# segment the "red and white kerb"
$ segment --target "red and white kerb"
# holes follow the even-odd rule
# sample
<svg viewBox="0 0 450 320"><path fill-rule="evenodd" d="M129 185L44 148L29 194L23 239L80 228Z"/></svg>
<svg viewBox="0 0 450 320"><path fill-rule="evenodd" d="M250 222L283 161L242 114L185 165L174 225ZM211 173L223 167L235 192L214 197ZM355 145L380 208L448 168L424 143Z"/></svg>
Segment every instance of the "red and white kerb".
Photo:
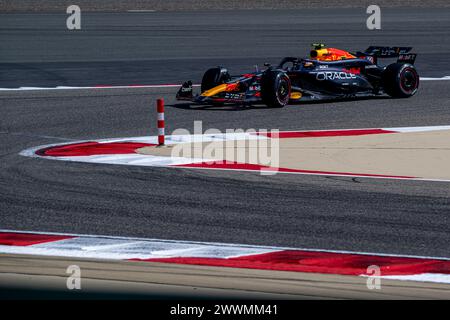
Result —
<svg viewBox="0 0 450 320"><path fill-rule="evenodd" d="M162 99L158 99L157 102L157 115L158 135L158 145L160 145L160 146L165 144L165 137L164 110L164 100Z"/></svg>
<svg viewBox="0 0 450 320"><path fill-rule="evenodd" d="M26 254L42 256L51 256L119 260L125 260L209 266L299 272L362 276L370 276L368 269L372 264L380 267L380 278L442 283L450 284L450 262L449 258L408 256L338 251L302 249L218 243L166 240L88 235L62 234L5 230L0 230L0 254Z"/></svg>

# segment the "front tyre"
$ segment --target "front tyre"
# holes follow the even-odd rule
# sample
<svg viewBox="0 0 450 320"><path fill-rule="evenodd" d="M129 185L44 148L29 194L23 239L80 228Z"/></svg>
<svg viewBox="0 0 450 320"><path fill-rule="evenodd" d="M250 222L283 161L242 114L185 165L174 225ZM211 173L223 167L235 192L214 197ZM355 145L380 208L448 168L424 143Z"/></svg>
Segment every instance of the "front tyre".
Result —
<svg viewBox="0 0 450 320"><path fill-rule="evenodd" d="M396 98L405 98L413 96L417 92L419 85L419 76L414 66L410 64L394 63L387 66L383 72L382 76L384 91L390 96Z"/></svg>
<svg viewBox="0 0 450 320"><path fill-rule="evenodd" d="M261 96L263 101L267 106L272 107L279 108L283 107L288 104L290 98L291 90L291 84L290 80L288 76L285 72L277 70L267 70L263 75L261 81Z"/></svg>

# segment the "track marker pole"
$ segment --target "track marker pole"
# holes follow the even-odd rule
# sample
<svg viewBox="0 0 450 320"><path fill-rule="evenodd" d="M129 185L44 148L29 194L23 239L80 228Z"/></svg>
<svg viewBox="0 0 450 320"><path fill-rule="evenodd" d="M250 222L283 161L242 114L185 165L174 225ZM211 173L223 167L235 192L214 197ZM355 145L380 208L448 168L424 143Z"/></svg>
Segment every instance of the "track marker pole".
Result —
<svg viewBox="0 0 450 320"><path fill-rule="evenodd" d="M164 113L164 101L162 98L157 100L157 117L158 137L158 146L164 146L165 144L165 132Z"/></svg>

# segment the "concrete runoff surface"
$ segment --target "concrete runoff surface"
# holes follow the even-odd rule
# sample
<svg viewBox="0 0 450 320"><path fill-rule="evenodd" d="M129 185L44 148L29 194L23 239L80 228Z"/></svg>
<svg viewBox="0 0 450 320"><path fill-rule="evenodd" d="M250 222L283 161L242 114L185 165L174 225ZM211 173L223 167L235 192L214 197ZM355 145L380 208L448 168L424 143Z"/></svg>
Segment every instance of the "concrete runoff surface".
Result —
<svg viewBox="0 0 450 320"><path fill-rule="evenodd" d="M234 142L230 148L225 142L195 143L183 144L179 149L188 150L190 155L203 154L207 148L212 156L204 159L219 162L223 161L236 162L239 158L246 159L246 163L275 166L274 164L260 162L267 159L259 156L260 148L267 146L268 150L262 152L273 157L274 153L279 153L279 163L277 167L302 170L310 170L330 172L358 173L384 175L420 177L426 179L433 179L450 180L450 130L413 133L382 134L347 137L291 138L278 139L277 147L273 147L270 141L258 147L258 141ZM137 151L142 154L165 156L171 156L175 148L144 147Z"/></svg>
<svg viewBox="0 0 450 320"><path fill-rule="evenodd" d="M179 299L193 298L198 299L372 299L450 299L450 285L430 283L381 279L381 289L367 289L367 277L345 276L277 271L214 267L142 262L60 258L54 257L42 257L1 254L0 259L0 299L29 298L35 299L44 298L112 298ZM80 266L81 272L81 291L67 289L67 279L70 274L66 273L67 268L72 265Z"/></svg>

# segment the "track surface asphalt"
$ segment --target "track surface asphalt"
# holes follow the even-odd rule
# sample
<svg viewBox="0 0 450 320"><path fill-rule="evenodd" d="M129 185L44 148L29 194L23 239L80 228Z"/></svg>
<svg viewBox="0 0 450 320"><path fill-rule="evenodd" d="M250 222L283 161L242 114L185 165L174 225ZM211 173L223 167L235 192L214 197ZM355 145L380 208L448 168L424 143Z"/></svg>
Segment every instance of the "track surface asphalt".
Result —
<svg viewBox="0 0 450 320"><path fill-rule="evenodd" d="M287 175L263 176L253 173L117 166L62 162L18 156L21 150L38 145L85 139L154 135L156 131L154 100L164 96L168 105L166 112L168 133L177 128L193 129L193 120L203 120L203 129L260 128L287 130L450 125L450 81L423 81L419 92L414 98L403 100L379 99L290 106L280 110L261 108L234 108L212 109L174 105L174 89L115 89L0 92L0 228L45 231L236 243L450 257L450 184L443 183ZM224 63L233 74L251 69L254 64L266 61L275 63L283 56L305 56L312 41L354 50L363 50L369 45L412 45L419 54L417 66L422 76L450 76L450 14L448 9L422 9L385 9L381 31L367 31L365 24L366 14L362 10L238 11L224 15L220 13L167 12L116 14L84 14L82 20L82 31L65 31L65 14L0 15L0 35L2 43L0 70L0 87L69 85L73 86L178 83L189 78L198 81L206 67Z"/></svg>

